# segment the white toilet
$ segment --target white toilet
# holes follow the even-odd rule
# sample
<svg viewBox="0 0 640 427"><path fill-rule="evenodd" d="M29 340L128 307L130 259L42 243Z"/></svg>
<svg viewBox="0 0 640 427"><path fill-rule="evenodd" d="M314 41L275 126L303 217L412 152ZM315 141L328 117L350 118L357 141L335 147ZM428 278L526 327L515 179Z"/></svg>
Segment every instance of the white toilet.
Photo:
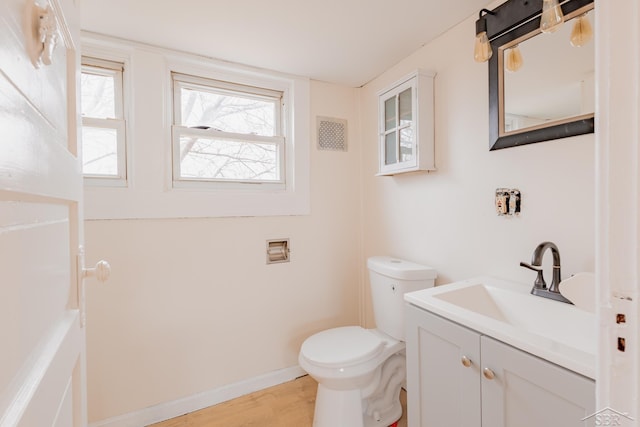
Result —
<svg viewBox="0 0 640 427"><path fill-rule="evenodd" d="M404 315L404 293L432 287L437 272L429 267L389 257L369 257L367 264L369 271L373 307L377 329L367 329L357 326L340 327L320 332L304 340L299 355L299 365L318 382L313 427L353 427L390 426L401 418L402 412L399 396L401 386L405 383L406 373Z"/></svg>

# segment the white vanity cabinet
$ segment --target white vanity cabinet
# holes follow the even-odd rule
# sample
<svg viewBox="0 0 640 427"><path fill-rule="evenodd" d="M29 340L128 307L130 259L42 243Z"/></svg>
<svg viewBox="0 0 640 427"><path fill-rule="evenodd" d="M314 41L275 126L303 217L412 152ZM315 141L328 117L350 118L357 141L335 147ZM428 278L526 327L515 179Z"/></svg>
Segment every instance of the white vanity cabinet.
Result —
<svg viewBox="0 0 640 427"><path fill-rule="evenodd" d="M595 413L595 382L590 379L409 304L406 310L407 385L408 427L516 427L575 427L594 426L594 417L582 420Z"/></svg>

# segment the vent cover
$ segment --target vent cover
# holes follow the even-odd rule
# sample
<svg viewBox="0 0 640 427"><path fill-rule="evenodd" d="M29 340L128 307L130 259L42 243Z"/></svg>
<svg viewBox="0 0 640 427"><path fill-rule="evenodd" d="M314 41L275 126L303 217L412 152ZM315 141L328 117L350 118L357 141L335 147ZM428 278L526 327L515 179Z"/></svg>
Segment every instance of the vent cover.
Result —
<svg viewBox="0 0 640 427"><path fill-rule="evenodd" d="M342 119L323 117L317 117L317 132L318 150L347 151L347 121Z"/></svg>

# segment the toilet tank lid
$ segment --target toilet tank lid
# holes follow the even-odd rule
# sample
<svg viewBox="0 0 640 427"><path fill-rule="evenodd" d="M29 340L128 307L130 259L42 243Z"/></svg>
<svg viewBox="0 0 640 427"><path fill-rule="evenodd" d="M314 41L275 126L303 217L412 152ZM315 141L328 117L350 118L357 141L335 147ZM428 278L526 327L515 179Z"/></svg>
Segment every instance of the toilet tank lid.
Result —
<svg viewBox="0 0 640 427"><path fill-rule="evenodd" d="M434 279L438 276L436 270L430 267L388 256L376 256L368 258L367 267L372 271L393 278L403 280L423 280Z"/></svg>

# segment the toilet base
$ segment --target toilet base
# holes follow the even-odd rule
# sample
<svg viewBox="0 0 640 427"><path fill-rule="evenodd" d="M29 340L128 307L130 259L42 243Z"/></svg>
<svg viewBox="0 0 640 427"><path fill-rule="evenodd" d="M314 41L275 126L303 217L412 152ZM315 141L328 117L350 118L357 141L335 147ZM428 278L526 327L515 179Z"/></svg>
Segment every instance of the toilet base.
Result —
<svg viewBox="0 0 640 427"><path fill-rule="evenodd" d="M362 402L360 390L339 391L329 390L321 385L318 385L313 423L313 427L334 427L338 426L361 427L377 426L382 427L397 427L399 418L402 416L402 409L400 405L389 413L385 414L385 419L375 420L369 416L363 416ZM388 420L397 420L393 422Z"/></svg>
<svg viewBox="0 0 640 427"><path fill-rule="evenodd" d="M373 384L373 390L366 391L362 389L340 390L330 389L319 382L316 398L313 427L334 427L338 426L359 427L388 427L394 425L402 416L402 408L400 400L400 390L405 378L405 357L403 352L392 356L386 360L379 372L378 378Z"/></svg>
<svg viewBox="0 0 640 427"><path fill-rule="evenodd" d="M313 427L334 427L339 426L364 427L363 421L362 404L360 389L339 391L328 389L320 384L318 384L315 406Z"/></svg>
<svg viewBox="0 0 640 427"><path fill-rule="evenodd" d="M380 382L376 390L363 401L363 409L364 427L388 427L401 418L403 412L400 400L400 391L406 377L406 360L403 352L392 356L382 365Z"/></svg>

